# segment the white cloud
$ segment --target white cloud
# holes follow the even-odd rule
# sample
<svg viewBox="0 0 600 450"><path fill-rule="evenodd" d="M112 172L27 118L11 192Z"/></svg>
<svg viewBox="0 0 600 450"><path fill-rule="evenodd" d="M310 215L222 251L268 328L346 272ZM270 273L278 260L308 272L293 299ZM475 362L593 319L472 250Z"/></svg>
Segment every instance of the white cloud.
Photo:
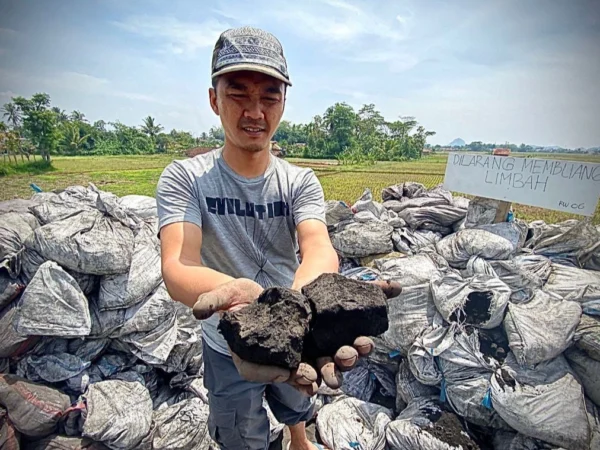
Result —
<svg viewBox="0 0 600 450"><path fill-rule="evenodd" d="M10 98L18 96L17 95L17 94L11 91L3 91L1 92L0 93L0 97L6 98Z"/></svg>
<svg viewBox="0 0 600 450"><path fill-rule="evenodd" d="M209 19L201 23L185 22L173 17L137 16L133 16L122 22L112 22L117 26L127 31L138 34L142 36L160 41L162 50L178 55L192 55L200 49L212 47L220 34L225 29L230 28L228 24L214 19Z"/></svg>

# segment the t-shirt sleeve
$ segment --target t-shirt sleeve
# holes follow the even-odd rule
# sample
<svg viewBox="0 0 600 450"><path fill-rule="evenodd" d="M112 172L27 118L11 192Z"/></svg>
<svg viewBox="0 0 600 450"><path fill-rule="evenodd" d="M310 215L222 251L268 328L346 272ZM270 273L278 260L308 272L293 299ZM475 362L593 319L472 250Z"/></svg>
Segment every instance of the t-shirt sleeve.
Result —
<svg viewBox="0 0 600 450"><path fill-rule="evenodd" d="M318 179L312 170L307 170L299 175L297 179L293 201L293 218L296 226L303 221L309 219L316 219L326 223L325 214L325 205L323 189Z"/></svg>
<svg viewBox="0 0 600 450"><path fill-rule="evenodd" d="M180 222L189 222L195 224L199 227L202 227L202 219L199 201L199 196L194 181L193 175L186 170L180 163L174 162L169 165L163 172L158 182L156 199L159 219L159 229L170 224Z"/></svg>

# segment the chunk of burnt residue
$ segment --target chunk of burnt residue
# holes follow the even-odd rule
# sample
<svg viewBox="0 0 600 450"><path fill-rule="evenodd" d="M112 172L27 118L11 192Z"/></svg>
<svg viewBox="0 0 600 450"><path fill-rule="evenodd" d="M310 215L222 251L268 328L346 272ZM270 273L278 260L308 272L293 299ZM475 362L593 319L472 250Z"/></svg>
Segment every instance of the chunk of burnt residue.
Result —
<svg viewBox="0 0 600 450"><path fill-rule="evenodd" d="M303 288L302 292L308 299L312 308L313 316L311 324L311 329L307 337L304 354L306 359L312 359L321 356L333 356L338 349L345 345L352 345L355 339L360 336L374 336L384 333L388 328L387 303L385 295L380 288L371 284L347 278L338 274L324 274Z"/></svg>
<svg viewBox="0 0 600 450"><path fill-rule="evenodd" d="M255 302L235 312L225 312L219 324L219 329L228 343L231 350L244 360L260 364L278 366L291 369L297 368L301 361L304 338L307 333L311 316L311 308L306 298L300 292L278 287L266 289Z"/></svg>

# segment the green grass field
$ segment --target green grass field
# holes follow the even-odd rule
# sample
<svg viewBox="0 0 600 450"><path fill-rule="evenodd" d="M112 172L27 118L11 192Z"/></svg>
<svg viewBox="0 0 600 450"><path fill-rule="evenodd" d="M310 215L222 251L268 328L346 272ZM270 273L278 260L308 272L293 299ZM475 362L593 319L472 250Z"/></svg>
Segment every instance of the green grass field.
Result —
<svg viewBox="0 0 600 450"><path fill-rule="evenodd" d="M0 177L0 200L29 197L32 193L30 184L34 183L46 191L64 188L75 184L86 185L90 181L101 189L112 192L120 196L130 194L154 195L158 179L165 166L173 160L173 156L165 155L141 156L67 157L54 157L51 169L45 169L38 164L29 167L7 167L0 163L0 174L9 173ZM334 161L299 159L288 159L295 164L313 168L322 183L326 198L340 200L351 204L361 195L365 188L370 188L377 199L381 200L381 192L384 187L406 181L415 181L431 187L443 182L447 156L442 154L425 157L421 160L412 162L379 162L373 165L341 166ZM523 205L513 205L516 216L525 220L541 219L551 223L579 216ZM596 162L600 163L600 155L534 154L538 157ZM600 206L593 219L594 223L600 224Z"/></svg>

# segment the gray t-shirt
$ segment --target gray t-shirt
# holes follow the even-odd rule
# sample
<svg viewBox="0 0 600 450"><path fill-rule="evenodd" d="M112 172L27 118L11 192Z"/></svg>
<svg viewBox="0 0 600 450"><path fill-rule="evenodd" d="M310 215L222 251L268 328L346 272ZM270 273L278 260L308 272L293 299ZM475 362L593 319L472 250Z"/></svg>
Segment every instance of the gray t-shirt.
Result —
<svg viewBox="0 0 600 450"><path fill-rule="evenodd" d="M322 187L311 169L297 167L271 155L269 166L263 175L250 179L238 175L228 166L222 157L222 148L190 159L172 162L163 172L158 183L157 200L160 227L177 222L191 222L202 228L203 240L201 253L203 265L236 278L250 278L265 288L273 286L291 286L298 264L296 226L305 219L317 219L325 222L324 199ZM226 342L217 329L219 318L217 313L202 323L203 336L207 344L216 351L228 354Z"/></svg>

